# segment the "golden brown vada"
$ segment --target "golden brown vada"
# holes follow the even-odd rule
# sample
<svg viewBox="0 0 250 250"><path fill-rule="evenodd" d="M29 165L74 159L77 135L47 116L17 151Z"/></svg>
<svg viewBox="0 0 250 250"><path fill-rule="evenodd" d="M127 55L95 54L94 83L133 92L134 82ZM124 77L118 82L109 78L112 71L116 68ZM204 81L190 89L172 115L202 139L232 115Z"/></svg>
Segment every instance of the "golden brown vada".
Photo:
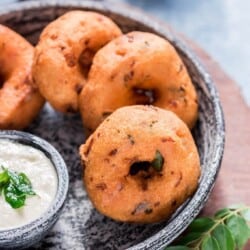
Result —
<svg viewBox="0 0 250 250"><path fill-rule="evenodd" d="M96 130L80 148L80 153L84 169L84 183L90 199L99 212L116 220L127 222L146 223L159 222L169 217L187 198L193 194L197 187L200 174L200 165L198 152L191 134L185 123L172 112L152 106L136 105L138 106L129 106L118 109L102 122Z"/></svg>
<svg viewBox="0 0 250 250"><path fill-rule="evenodd" d="M28 126L37 115L44 103L44 100L36 88L32 85L31 69L33 57L34 49L32 45L28 43L25 39L15 32L8 28L0 24L0 129L22 129Z"/></svg>
<svg viewBox="0 0 250 250"><path fill-rule="evenodd" d="M70 11L49 24L43 31L40 37L39 43L36 47L33 68L33 78L41 93L54 108L62 112L74 112L78 111L78 96L86 80L89 68L92 62L92 58L96 52L107 43L121 34L119 27L107 17L97 13L86 11Z"/></svg>
<svg viewBox="0 0 250 250"><path fill-rule="evenodd" d="M172 45L168 41L154 34L142 32L132 32L115 39L98 51L94 58L90 72L88 81L80 95L80 109L84 124L86 128L93 131L107 116L119 107L138 104L150 104L175 112L191 129L194 125L197 118L198 108L196 92L184 64Z"/></svg>

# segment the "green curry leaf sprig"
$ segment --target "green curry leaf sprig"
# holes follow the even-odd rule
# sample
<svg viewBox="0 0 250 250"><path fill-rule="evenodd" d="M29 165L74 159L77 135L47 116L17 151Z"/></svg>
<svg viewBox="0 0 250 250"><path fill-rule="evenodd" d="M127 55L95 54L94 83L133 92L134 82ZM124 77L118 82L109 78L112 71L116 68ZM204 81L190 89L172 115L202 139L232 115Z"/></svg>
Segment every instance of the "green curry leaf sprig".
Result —
<svg viewBox="0 0 250 250"><path fill-rule="evenodd" d="M164 249L167 250L232 250L241 250L245 245L250 238L250 229L249 225L250 219L250 207L241 205L237 206L232 206L232 207L219 210L213 217L209 218L208 217L198 218L193 221L188 228L185 234L176 242L176 246L171 246Z"/></svg>
<svg viewBox="0 0 250 250"><path fill-rule="evenodd" d="M19 173L12 171L9 170L3 167L2 168L2 172L0 172L0 195L4 194L5 200L8 204L9 203L12 208L16 209L21 207L25 205L25 203L27 196L31 196L35 195L35 193L32 188L32 185L30 181L27 176L23 173Z"/></svg>

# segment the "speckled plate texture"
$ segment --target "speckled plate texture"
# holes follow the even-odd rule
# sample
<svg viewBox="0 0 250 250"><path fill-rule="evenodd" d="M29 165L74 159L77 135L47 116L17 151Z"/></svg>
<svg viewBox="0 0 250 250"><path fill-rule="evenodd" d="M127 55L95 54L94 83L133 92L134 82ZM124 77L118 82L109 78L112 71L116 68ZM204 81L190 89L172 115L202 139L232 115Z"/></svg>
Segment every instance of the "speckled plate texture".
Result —
<svg viewBox="0 0 250 250"><path fill-rule="evenodd" d="M54 145L63 156L68 166L70 178L69 196L64 211L59 220L47 237L32 249L75 249L91 249L95 250L122 249L140 250L145 249L161 249L172 242L190 223L198 214L204 205L213 186L220 167L224 146L224 124L222 111L217 92L211 79L193 53L165 26L153 20L139 11L126 7L107 2L85 1L51 1L35 2L31 1L13 5L0 10L0 23L7 25L20 33L35 44L42 28L54 19L71 9L80 9L98 11L110 17L121 27L124 32L135 30L154 32L168 39L176 48L187 67L198 93L200 106L198 123L193 131L200 155L202 170L202 174L197 192L173 215L171 219L160 224L146 225L132 225L116 222L98 213L92 206L83 187L81 175L82 175L80 162L78 154L78 147L84 140L83 127L79 116L66 116L56 112L47 105L45 107L35 122L29 127L28 131L44 138Z"/></svg>

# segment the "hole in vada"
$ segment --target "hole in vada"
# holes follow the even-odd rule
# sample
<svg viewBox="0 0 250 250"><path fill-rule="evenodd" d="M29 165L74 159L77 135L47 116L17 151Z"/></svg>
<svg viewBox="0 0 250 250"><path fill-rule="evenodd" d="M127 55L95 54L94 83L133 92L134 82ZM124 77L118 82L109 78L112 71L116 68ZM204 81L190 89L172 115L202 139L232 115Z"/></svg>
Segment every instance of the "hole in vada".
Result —
<svg viewBox="0 0 250 250"><path fill-rule="evenodd" d="M145 104L149 105L153 104L156 100L156 94L154 90L150 89L133 88L133 91L137 98L137 104Z"/></svg>
<svg viewBox="0 0 250 250"><path fill-rule="evenodd" d="M151 162L147 161L143 161L139 162L136 162L131 165L130 168L129 174L133 176L136 175L141 171L145 172L149 172L148 171L151 165Z"/></svg>
<svg viewBox="0 0 250 250"><path fill-rule="evenodd" d="M149 179L153 178L156 176L161 177L162 175L161 171L162 171L163 166L164 162L164 159L159 151L157 149L155 156L155 157L151 162L149 161L140 161L134 162L130 167L130 169L129 173L137 182L140 188L144 191L148 190Z"/></svg>
<svg viewBox="0 0 250 250"><path fill-rule="evenodd" d="M84 50L79 57L78 61L81 67L82 72L85 77L89 76L88 75L88 73L90 69L90 67L92 63L93 58L96 52L97 51L95 51L91 49L88 48Z"/></svg>
<svg viewBox="0 0 250 250"><path fill-rule="evenodd" d="M137 175L142 177L146 179L150 178L155 172L161 172L163 168L164 163L164 159L162 155L159 150L156 150L154 159L150 162L151 161L138 161L133 163L130 167L129 175L133 176Z"/></svg>
<svg viewBox="0 0 250 250"><path fill-rule="evenodd" d="M5 80L2 74L0 74L0 89L3 87Z"/></svg>

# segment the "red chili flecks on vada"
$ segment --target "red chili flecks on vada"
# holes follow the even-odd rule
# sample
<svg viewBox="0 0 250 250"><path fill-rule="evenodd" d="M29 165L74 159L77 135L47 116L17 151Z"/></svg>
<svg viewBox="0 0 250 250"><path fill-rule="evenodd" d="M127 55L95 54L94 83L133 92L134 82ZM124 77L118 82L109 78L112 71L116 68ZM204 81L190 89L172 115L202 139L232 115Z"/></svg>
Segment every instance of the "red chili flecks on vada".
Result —
<svg viewBox="0 0 250 250"><path fill-rule="evenodd" d="M39 43L36 47L33 68L33 78L41 93L54 108L62 112L74 112L78 111L78 96L86 81L89 68L92 62L93 57L97 51L107 43L121 34L119 27L109 18L95 12L83 11L70 11L49 24L43 31L40 37Z"/></svg>
<svg viewBox="0 0 250 250"><path fill-rule="evenodd" d="M166 40L154 34L142 32L132 32L115 39L98 51L94 58L90 72L88 81L80 95L80 109L85 127L93 132L101 122L110 114L119 107L140 104L148 104L160 107L174 112L192 129L197 119L198 110L197 97L196 92L185 66L173 46Z"/></svg>
<svg viewBox="0 0 250 250"><path fill-rule="evenodd" d="M147 223L158 222L166 219L189 197L193 194L197 187L200 174L200 164L198 152L190 131L184 122L176 116L173 112L164 110L156 107L139 105L137 106L129 106L118 109L102 122L96 130L80 148L80 153L84 168L84 183L90 199L98 211L107 216L119 221L141 223Z"/></svg>
<svg viewBox="0 0 250 250"><path fill-rule="evenodd" d="M31 72L34 50L33 46L21 36L7 27L0 25L0 129L22 129L28 126L37 115L44 104L44 100L38 91L38 89L33 86Z"/></svg>

